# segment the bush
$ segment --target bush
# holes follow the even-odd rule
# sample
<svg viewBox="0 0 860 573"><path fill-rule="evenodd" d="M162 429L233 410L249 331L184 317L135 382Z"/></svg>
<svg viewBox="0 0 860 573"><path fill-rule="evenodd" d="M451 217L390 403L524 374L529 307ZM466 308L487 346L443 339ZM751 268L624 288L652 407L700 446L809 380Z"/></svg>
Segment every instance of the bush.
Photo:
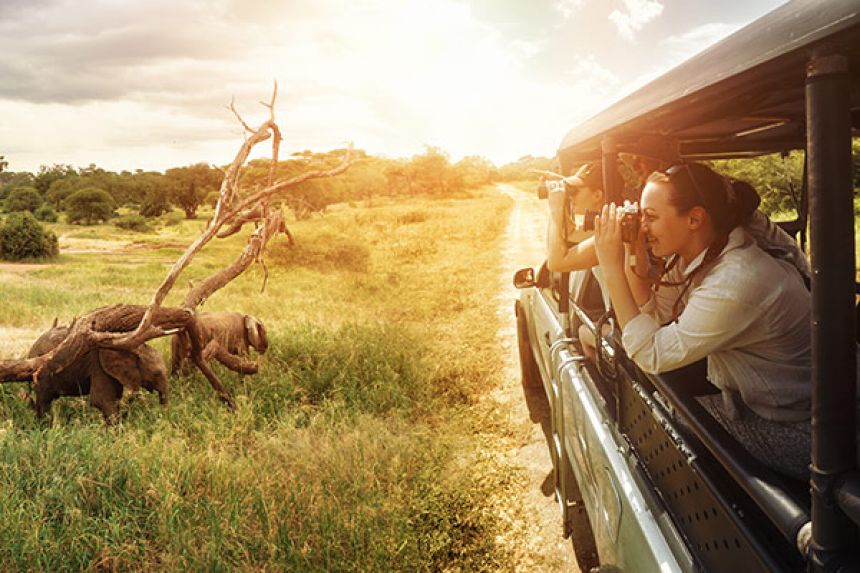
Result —
<svg viewBox="0 0 860 573"><path fill-rule="evenodd" d="M139 210L139 215L143 217L158 217L166 213L170 212L172 208L168 201L164 198L158 197L148 197L141 206Z"/></svg>
<svg viewBox="0 0 860 573"><path fill-rule="evenodd" d="M19 187L10 192L5 201L5 210L8 212L26 211L33 212L43 203L42 199L38 192L33 187Z"/></svg>
<svg viewBox="0 0 860 573"><path fill-rule="evenodd" d="M138 232L145 232L151 230L147 224L146 218L138 214L130 214L118 218L114 222L115 226L122 229Z"/></svg>
<svg viewBox="0 0 860 573"><path fill-rule="evenodd" d="M42 226L30 212L21 212L10 214L6 219L5 223L0 229L0 257L7 260L38 259L55 257L59 254L58 241L56 235Z"/></svg>
<svg viewBox="0 0 860 573"><path fill-rule="evenodd" d="M114 209L116 205L113 199L106 191L94 187L90 187L75 192L65 199L64 203L69 223L81 223L89 225L109 220L114 214Z"/></svg>
<svg viewBox="0 0 860 573"><path fill-rule="evenodd" d="M180 213L175 211L170 211L161 217L160 219L163 226L174 226L180 223L184 220L184 216Z"/></svg>
<svg viewBox="0 0 860 573"><path fill-rule="evenodd" d="M35 210L34 214L36 218L40 221L47 222L57 222L58 218L58 215L51 205L47 203L43 203L40 207Z"/></svg>
<svg viewBox="0 0 860 573"><path fill-rule="evenodd" d="M204 199L203 204L212 208L214 208L218 201L220 197L220 191L210 191Z"/></svg>

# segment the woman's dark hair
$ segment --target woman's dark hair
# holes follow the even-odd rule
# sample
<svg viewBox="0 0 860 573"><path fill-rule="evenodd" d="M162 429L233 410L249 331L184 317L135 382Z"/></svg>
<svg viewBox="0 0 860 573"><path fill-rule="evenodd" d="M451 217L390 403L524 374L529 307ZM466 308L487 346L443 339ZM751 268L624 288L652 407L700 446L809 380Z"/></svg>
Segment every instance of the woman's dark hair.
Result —
<svg viewBox="0 0 860 573"><path fill-rule="evenodd" d="M738 180L732 180L719 174L706 165L698 163L679 163L661 171L656 171L648 177L648 182L656 182L669 183L669 204L673 206L681 213L687 213L695 206L702 206L710 217L716 236L706 252L702 263L680 284L684 285L673 307L673 321L677 319L681 312L680 305L684 294L691 285L695 276L709 266L720 254L727 244L729 233L737 226L748 222L762 200L750 183Z"/></svg>
<svg viewBox="0 0 860 573"><path fill-rule="evenodd" d="M746 223L759 205L761 200L754 188L748 183L738 180L731 180L719 174L706 165L698 163L678 163L665 170L654 172L648 177L648 182L663 182L670 183L669 203L682 213L686 213L695 206L703 206L708 213L718 235L727 234L736 226Z"/></svg>

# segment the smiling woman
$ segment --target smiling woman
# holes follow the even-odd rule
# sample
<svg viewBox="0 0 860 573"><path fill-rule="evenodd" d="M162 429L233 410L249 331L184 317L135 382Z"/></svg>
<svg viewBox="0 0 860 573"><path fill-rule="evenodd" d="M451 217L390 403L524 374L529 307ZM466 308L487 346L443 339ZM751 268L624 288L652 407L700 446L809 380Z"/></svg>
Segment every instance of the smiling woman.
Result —
<svg viewBox="0 0 860 573"><path fill-rule="evenodd" d="M606 207L595 230L597 255L615 311L623 330L622 342L626 352L643 371L655 374L675 370L707 357L708 379L722 393L697 398L727 430L761 462L782 473L798 479L806 479L809 464L811 384L810 297L804 281L805 270L765 252L742 226L750 221L760 200L751 187L743 182L732 182L702 164L682 163L651 175L642 193L643 222L637 257L646 257L644 246L646 240L655 256L670 258L662 279L656 286L625 265L619 217L614 206ZM799 250L787 235L782 244Z"/></svg>

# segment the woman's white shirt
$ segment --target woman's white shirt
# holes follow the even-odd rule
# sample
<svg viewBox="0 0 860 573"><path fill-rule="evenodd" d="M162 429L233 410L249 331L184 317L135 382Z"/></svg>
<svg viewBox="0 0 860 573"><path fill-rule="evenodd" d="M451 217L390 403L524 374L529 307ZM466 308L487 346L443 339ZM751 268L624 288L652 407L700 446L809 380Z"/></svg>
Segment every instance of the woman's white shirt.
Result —
<svg viewBox="0 0 860 573"><path fill-rule="evenodd" d="M708 379L722 391L729 414L739 396L758 415L770 420L795 421L809 418L811 393L811 310L810 295L797 267L789 261L775 258L763 251L741 226L731 232L721 255L700 273L695 274L693 283L683 296L681 313L676 322L660 326L672 319L672 308L683 287L661 287L624 328L622 342L628 355L646 372L657 373L676 369L706 357L708 361ZM681 282L703 262L704 252L686 266L681 262L664 277L667 282Z"/></svg>

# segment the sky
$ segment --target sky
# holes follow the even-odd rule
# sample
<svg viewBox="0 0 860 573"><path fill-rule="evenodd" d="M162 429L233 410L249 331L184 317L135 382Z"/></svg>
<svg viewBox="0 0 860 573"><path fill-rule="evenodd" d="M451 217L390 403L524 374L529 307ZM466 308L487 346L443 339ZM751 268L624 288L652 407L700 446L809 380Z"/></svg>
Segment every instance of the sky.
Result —
<svg viewBox="0 0 860 573"><path fill-rule="evenodd" d="M35 171L40 165L69 164L80 167L92 164L111 170L159 170L199 162L229 164L242 142L242 128L227 107L232 100L248 124L258 125L269 113L259 102L269 100L277 80L276 118L284 136L280 156L307 149L324 151L352 144L373 154L404 158L422 152L427 145L441 147L455 161L466 155L481 155L500 165L526 155L552 156L567 130L691 56L782 4L783 0L213 0L0 0L0 151L13 171Z"/></svg>

